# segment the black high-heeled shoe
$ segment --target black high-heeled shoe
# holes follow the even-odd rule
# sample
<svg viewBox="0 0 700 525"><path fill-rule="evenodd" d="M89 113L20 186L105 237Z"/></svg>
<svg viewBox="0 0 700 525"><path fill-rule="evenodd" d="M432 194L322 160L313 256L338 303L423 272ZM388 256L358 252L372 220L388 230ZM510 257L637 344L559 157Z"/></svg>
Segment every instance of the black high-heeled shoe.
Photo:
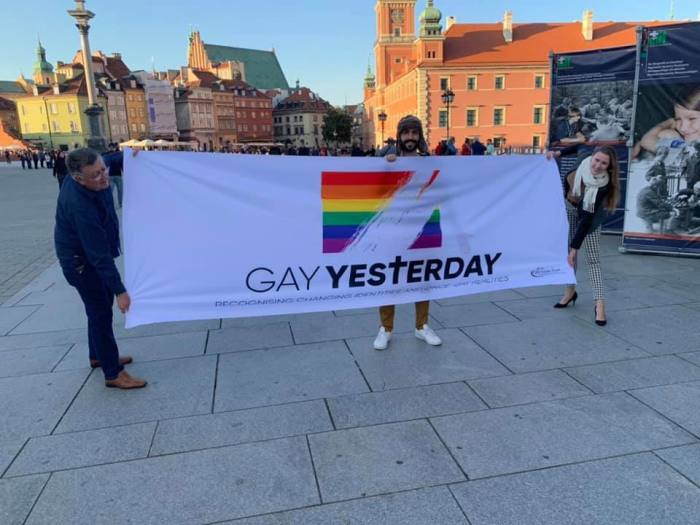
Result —
<svg viewBox="0 0 700 525"><path fill-rule="evenodd" d="M575 307L575 303L578 297L578 295L576 291L575 291L572 297L565 303L556 303L553 308L566 308L571 302Z"/></svg>
<svg viewBox="0 0 700 525"><path fill-rule="evenodd" d="M597 305L594 305L594 317L595 323L599 326L604 326L607 324L607 320L606 319L602 320L598 320L597 317Z"/></svg>

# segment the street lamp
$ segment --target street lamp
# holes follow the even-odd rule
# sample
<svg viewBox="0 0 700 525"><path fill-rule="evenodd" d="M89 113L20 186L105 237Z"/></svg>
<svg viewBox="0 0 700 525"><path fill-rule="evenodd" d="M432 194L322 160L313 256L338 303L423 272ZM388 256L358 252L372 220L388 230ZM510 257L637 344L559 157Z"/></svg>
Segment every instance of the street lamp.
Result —
<svg viewBox="0 0 700 525"><path fill-rule="evenodd" d="M450 106L454 99L455 94L451 89L447 88L441 95L443 103L445 104L447 109L446 138L449 142L450 135L449 133L450 127Z"/></svg>
<svg viewBox="0 0 700 525"><path fill-rule="evenodd" d="M49 110L46 97L42 96L42 101L43 99L46 115L47 124L49 136L50 149L52 150L54 149L52 135L50 118L49 117Z"/></svg>
<svg viewBox="0 0 700 525"><path fill-rule="evenodd" d="M384 139L385 123L388 117L384 110L381 110L378 115L378 118L381 124L381 143L383 146L384 142Z"/></svg>

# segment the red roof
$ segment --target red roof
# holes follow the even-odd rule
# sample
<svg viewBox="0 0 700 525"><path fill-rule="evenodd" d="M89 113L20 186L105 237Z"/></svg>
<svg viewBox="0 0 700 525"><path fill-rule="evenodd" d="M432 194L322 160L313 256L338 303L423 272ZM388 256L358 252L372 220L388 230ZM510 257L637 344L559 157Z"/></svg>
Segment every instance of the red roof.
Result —
<svg viewBox="0 0 700 525"><path fill-rule="evenodd" d="M556 53L574 52L632 45L636 44L636 35L635 28L642 25L647 26L667 25L673 22L602 22L594 23L593 39L589 41L583 38L581 21L571 23L535 23L513 24L513 38L511 43L504 42L502 23L482 24L454 24L446 33L444 52L444 65L475 64L489 64L516 63L521 64L548 63L550 50Z"/></svg>
<svg viewBox="0 0 700 525"><path fill-rule="evenodd" d="M31 143L20 139L8 130L6 130L2 121L0 119L0 149L24 149L35 148Z"/></svg>
<svg viewBox="0 0 700 525"><path fill-rule="evenodd" d="M192 84L196 84L202 87L207 87L211 88L213 85L219 81L219 78L215 75L207 71L201 70L192 70L192 74L193 78L189 80Z"/></svg>
<svg viewBox="0 0 700 525"><path fill-rule="evenodd" d="M131 74L130 70L120 58L110 57L106 57L107 64L106 68L110 75L116 79L120 79Z"/></svg>

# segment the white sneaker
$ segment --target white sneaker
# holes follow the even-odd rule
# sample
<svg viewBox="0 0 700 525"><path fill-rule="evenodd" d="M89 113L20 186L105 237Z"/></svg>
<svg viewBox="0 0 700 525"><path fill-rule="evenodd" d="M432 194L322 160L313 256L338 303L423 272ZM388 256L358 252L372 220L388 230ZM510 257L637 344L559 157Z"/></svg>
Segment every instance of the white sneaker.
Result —
<svg viewBox="0 0 700 525"><path fill-rule="evenodd" d="M422 329L415 329L415 336L419 339L423 340L430 345L434 346L438 346L442 344L441 338L426 324L424 324Z"/></svg>
<svg viewBox="0 0 700 525"><path fill-rule="evenodd" d="M375 350L383 350L387 349L389 343L391 338L391 332L387 332L383 327L381 327L374 341L373 346Z"/></svg>

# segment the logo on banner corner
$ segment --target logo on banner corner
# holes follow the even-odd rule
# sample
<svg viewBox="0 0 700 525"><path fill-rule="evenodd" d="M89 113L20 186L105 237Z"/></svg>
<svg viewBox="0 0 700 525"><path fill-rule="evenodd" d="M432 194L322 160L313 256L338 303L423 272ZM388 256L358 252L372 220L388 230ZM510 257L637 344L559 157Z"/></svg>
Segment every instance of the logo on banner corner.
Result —
<svg viewBox="0 0 700 525"><path fill-rule="evenodd" d="M571 57L564 56L560 56L557 60L557 67L559 70L566 69L572 69L573 65Z"/></svg>
<svg viewBox="0 0 700 525"><path fill-rule="evenodd" d="M652 30L649 34L649 47L665 45L668 43L668 32L664 31Z"/></svg>
<svg viewBox="0 0 700 525"><path fill-rule="evenodd" d="M372 222L379 217L392 201L397 192L409 182L415 172L405 171L403 172L323 172L321 193L323 214L323 253L341 253L358 241L361 236ZM442 246L442 235L440 209L436 207L408 249L419 249L438 248ZM440 174L436 169L427 183L419 190L418 199L428 190Z"/></svg>
<svg viewBox="0 0 700 525"><path fill-rule="evenodd" d="M530 271L531 277L539 278L562 273L561 267L557 266L548 266L544 267L538 267Z"/></svg>

